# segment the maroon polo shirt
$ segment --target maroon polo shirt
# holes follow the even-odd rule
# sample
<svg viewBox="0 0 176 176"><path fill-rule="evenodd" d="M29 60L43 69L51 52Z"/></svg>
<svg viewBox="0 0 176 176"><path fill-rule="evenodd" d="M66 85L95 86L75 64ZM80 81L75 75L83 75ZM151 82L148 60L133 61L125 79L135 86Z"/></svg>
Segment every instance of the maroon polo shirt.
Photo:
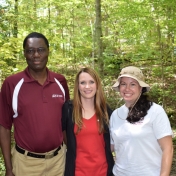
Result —
<svg viewBox="0 0 176 176"><path fill-rule="evenodd" d="M28 68L25 69L25 70L19 73L9 76L4 82L1 89L1 94L0 105L1 107L0 124L4 127L10 130L13 123L14 127L14 135L16 143L21 147L29 151L36 152L40 153L47 152L58 147L62 143L63 139L61 123L62 111L62 106L65 100L69 100L69 93L67 84L66 80L64 76L50 71L47 68L48 75L47 79L44 85L40 85L37 81L32 78L29 73ZM63 92L58 84L58 82L61 84L65 92L65 98Z"/></svg>

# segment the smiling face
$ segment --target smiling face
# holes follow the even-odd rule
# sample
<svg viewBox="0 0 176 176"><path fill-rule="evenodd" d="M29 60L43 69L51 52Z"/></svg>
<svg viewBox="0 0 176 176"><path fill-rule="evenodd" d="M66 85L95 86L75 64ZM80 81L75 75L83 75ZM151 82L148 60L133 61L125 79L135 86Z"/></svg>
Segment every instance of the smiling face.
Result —
<svg viewBox="0 0 176 176"><path fill-rule="evenodd" d="M46 66L48 60L49 50L44 40L45 39L39 38L29 38L26 43L24 50L24 55L26 59L28 65L31 72L40 72L44 70L45 70Z"/></svg>
<svg viewBox="0 0 176 176"><path fill-rule="evenodd" d="M94 79L87 73L86 72L82 72L79 76L78 88L80 93L81 99L94 99L97 89L96 83Z"/></svg>
<svg viewBox="0 0 176 176"><path fill-rule="evenodd" d="M127 107L129 107L133 105L140 95L142 90L142 88L136 80L132 78L127 77L124 77L120 78L120 80L119 91L121 96L124 100Z"/></svg>

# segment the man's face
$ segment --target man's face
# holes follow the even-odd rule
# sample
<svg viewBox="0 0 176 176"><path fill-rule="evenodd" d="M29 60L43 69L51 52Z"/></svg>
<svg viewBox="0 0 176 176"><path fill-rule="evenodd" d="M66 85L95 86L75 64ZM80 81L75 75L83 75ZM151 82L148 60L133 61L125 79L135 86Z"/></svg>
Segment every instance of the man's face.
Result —
<svg viewBox="0 0 176 176"><path fill-rule="evenodd" d="M29 38L26 43L24 51L24 55L25 57L30 70L34 72L38 72L43 71L46 67L47 62L48 60L49 50L47 46L44 41L44 39L40 38Z"/></svg>

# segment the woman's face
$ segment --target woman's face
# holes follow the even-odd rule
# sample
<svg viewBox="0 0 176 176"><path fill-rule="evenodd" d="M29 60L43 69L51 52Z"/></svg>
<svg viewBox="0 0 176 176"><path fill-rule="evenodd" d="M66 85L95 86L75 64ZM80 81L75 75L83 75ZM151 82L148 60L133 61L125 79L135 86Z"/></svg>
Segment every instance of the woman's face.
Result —
<svg viewBox="0 0 176 176"><path fill-rule="evenodd" d="M133 105L140 95L142 90L142 88L136 80L132 78L127 77L124 77L120 78L120 80L119 91L121 96L124 100L127 107L129 107Z"/></svg>
<svg viewBox="0 0 176 176"><path fill-rule="evenodd" d="M81 97L81 98L86 99L94 99L97 89L96 83L94 79L87 73L86 72L82 72L79 76L79 83L78 87Z"/></svg>

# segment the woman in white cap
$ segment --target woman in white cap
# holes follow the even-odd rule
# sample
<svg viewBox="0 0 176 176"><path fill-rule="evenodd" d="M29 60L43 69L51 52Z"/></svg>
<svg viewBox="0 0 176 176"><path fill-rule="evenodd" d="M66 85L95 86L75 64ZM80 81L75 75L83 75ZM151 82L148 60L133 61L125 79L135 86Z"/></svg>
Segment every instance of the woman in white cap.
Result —
<svg viewBox="0 0 176 176"><path fill-rule="evenodd" d="M173 152L172 137L172 132L169 120L163 108L159 105L147 99L147 95L143 94L150 89L149 85L145 83L144 78L142 71L138 68L133 66L129 66L122 69L116 83L113 85L113 89L119 92L125 103L124 105L114 111L111 116L110 121L111 145L112 151L116 152L115 153L115 164L113 168L113 174L116 176L169 176L172 163Z"/></svg>

